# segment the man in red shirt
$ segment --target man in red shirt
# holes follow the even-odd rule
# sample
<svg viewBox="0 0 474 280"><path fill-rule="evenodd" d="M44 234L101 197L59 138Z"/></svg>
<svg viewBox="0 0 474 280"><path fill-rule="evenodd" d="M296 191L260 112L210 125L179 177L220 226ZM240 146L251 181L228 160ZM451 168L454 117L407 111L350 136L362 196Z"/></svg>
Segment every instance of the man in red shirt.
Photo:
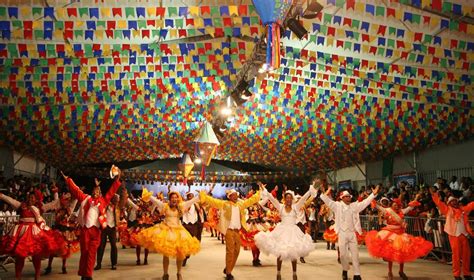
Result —
<svg viewBox="0 0 474 280"><path fill-rule="evenodd" d="M78 218L78 222L80 226L80 246L81 254L78 275L80 275L82 280L92 280L93 269L96 259L97 251L101 241L101 228L105 228L107 225L106 214L106 208L121 185L120 176L120 172L115 178L114 182L104 197L101 194L101 190L97 179L91 195L86 194L74 183L72 179L62 173L65 180L73 197L77 199L80 204L80 208Z"/></svg>
<svg viewBox="0 0 474 280"><path fill-rule="evenodd" d="M474 208L474 201L465 206L460 205L457 198L450 196L447 201L447 203L442 202L437 192L433 187L430 190L433 201L439 209L440 213L446 217L446 222L444 230L448 235L452 251L452 259L453 275L455 280L461 280L461 261L462 263L462 269L464 280L473 279L471 275L470 269L471 251L468 236L473 234L469 221L469 214Z"/></svg>

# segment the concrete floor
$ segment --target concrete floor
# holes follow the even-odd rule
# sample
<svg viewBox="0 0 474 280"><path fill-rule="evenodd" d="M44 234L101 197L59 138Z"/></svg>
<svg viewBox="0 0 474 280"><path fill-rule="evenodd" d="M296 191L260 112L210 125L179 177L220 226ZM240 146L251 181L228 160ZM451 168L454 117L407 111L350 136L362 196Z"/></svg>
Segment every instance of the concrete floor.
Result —
<svg viewBox="0 0 474 280"><path fill-rule="evenodd" d="M102 270L94 272L94 279L115 279L160 280L163 273L161 262L162 256L150 253L148 266L136 265L135 249L121 249L120 245L117 271L110 270L110 262L108 246L102 264ZM225 278L222 272L224 267L225 247L215 238L211 238L207 234L203 237L202 250L198 255L191 258L182 272L184 279L201 280L221 280ZM327 251L325 243L319 242L315 244L316 249L306 258L306 264L298 263L298 280L315 279L341 279L341 268L337 261L337 251ZM237 280L250 279L276 279L276 261L274 257L262 255L261 259L263 266L256 268L251 265L252 256L250 251L241 250L237 264L233 274ZM405 271L411 280L440 280L453 279L451 275L451 266L433 261L418 260L406 265ZM371 258L367 253L365 247L361 247L360 257L363 280L387 279L385 262ZM58 258L54 260L52 274L42 277L42 279L81 279L76 275L79 261L79 252L68 260L68 275L59 274L61 269L61 262ZM7 265L8 272L0 272L0 280L9 279L14 279L14 264ZM292 279L291 263L285 262L282 269L282 279ZM31 279L34 275L32 263L27 261L23 274L23 279ZM172 260L170 267L170 279L176 279L176 266ZM397 270L398 266L394 265L395 279L399 279ZM41 265L46 266L47 262L45 259Z"/></svg>

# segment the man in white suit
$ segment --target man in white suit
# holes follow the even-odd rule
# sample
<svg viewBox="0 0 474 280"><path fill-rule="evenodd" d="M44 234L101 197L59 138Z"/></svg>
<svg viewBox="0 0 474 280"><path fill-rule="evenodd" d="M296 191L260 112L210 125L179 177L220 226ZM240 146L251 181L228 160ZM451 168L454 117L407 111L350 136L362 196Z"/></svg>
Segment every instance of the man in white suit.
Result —
<svg viewBox="0 0 474 280"><path fill-rule="evenodd" d="M340 251L340 255L343 272L342 276L343 280L347 280L348 276L347 273L349 269L349 251L350 251L354 273L353 280L361 280L360 272L358 246L356 232L362 235L359 213L365 209L368 206L378 193L380 186L378 185L367 198L360 202L352 202L352 195L347 191L343 191L340 195L341 201L336 202L323 193L320 196L323 201L335 214L335 231L338 235L338 244Z"/></svg>

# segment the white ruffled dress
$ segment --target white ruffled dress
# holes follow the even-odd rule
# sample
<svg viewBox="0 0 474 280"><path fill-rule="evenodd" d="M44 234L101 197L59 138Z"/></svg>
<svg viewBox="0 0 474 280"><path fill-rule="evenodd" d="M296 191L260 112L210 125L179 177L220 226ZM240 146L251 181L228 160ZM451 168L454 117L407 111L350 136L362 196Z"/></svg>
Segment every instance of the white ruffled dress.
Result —
<svg viewBox="0 0 474 280"><path fill-rule="evenodd" d="M255 243L261 252L279 257L283 260L296 260L307 255L315 249L311 236L302 232L296 224L297 222L297 212L304 206L305 202L311 194L309 190L297 203L293 204L290 212L287 212L284 204L279 203L272 195L265 192L269 199L279 211L281 218L281 222L275 227L273 231L260 232L255 235Z"/></svg>

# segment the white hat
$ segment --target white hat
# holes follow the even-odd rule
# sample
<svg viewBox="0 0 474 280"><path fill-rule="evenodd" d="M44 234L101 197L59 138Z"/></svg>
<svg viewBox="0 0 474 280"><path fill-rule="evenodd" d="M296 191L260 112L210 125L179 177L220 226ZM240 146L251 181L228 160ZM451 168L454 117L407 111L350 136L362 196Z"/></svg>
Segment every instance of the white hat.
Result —
<svg viewBox="0 0 474 280"><path fill-rule="evenodd" d="M390 202L390 200L386 197L382 197L380 200L380 202L385 201Z"/></svg>
<svg viewBox="0 0 474 280"><path fill-rule="evenodd" d="M447 205L448 204L452 201L454 200L458 200L459 199L453 196L450 196L447 201Z"/></svg>
<svg viewBox="0 0 474 280"><path fill-rule="evenodd" d="M291 190L287 190L284 194L285 197L287 193L288 194L292 195L293 198L295 198L295 193Z"/></svg>
<svg viewBox="0 0 474 280"><path fill-rule="evenodd" d="M297 199L297 200L301 198L301 195L297 194L299 195L295 195L295 199Z"/></svg>
<svg viewBox="0 0 474 280"><path fill-rule="evenodd" d="M185 193L186 196L190 194L191 194L195 195L195 191L189 191Z"/></svg>
<svg viewBox="0 0 474 280"><path fill-rule="evenodd" d="M352 198L352 195L346 190L344 191L340 194L340 198L342 198L346 196L348 196Z"/></svg>
<svg viewBox="0 0 474 280"><path fill-rule="evenodd" d="M239 196L239 192L234 189L230 189L229 191L228 189L226 196L227 194L227 198L231 197L229 196L235 193L238 195L236 196Z"/></svg>

